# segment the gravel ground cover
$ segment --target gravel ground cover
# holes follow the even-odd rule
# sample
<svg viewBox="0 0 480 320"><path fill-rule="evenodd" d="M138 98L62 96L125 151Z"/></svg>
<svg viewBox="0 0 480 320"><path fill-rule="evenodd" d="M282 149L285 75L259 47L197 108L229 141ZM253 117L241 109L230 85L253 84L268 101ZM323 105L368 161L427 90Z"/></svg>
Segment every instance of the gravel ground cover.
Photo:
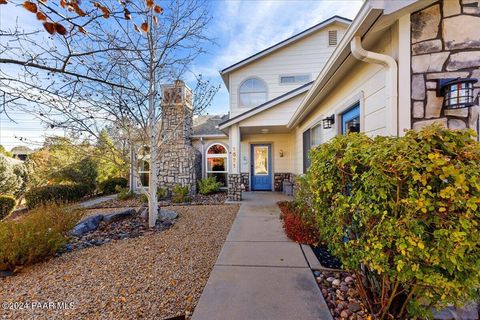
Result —
<svg viewBox="0 0 480 320"><path fill-rule="evenodd" d="M341 268L341 264L339 260L329 252L327 246L323 245L319 245L321 246L311 246L312 250L323 267L334 269L339 269Z"/></svg>
<svg viewBox="0 0 480 320"><path fill-rule="evenodd" d="M170 206L199 205L213 205L224 204L227 199L227 195L226 192L220 192L215 194L205 195L197 194L191 198L191 201L187 203L179 203L181 204L172 203L170 199L158 201L161 207ZM106 208L134 207L146 206L146 204L141 201L140 197L136 197L126 200L119 200L115 199L107 201L93 207L91 207L97 209Z"/></svg>
<svg viewBox="0 0 480 320"><path fill-rule="evenodd" d="M15 319L167 319L174 316L191 315L205 285L236 214L238 210L238 205L213 205L211 206L177 206L173 209L180 215L177 221L170 229L133 238L112 241L106 244L72 252L33 266L12 277L8 277L0 280L0 319ZM25 303L59 304L64 303L68 308L62 310L51 308L25 308ZM16 308L23 307L23 310L9 310L12 306Z"/></svg>
<svg viewBox="0 0 480 320"><path fill-rule="evenodd" d="M359 320L368 319L368 311L362 303L355 285L355 275L352 275L347 272L338 272L314 271L315 277L329 308L332 315L335 320Z"/></svg>

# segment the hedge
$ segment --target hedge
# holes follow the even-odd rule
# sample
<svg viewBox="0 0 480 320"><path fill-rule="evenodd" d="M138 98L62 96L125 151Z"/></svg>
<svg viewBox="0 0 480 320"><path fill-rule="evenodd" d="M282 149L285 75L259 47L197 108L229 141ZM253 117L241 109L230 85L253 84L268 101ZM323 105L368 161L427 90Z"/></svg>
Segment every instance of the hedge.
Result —
<svg viewBox="0 0 480 320"><path fill-rule="evenodd" d="M311 166L305 176L300 179L296 200L302 213L317 222L320 238L341 261L342 265L357 275L359 288L365 304L376 318L404 319L411 317L428 317L432 305L438 308L451 304L460 304L479 297L476 291L480 286L480 233L478 229L480 222L480 144L474 140L472 131L451 131L434 124L421 131L408 131L404 137L368 137L362 134L339 136L310 152Z"/></svg>
<svg viewBox="0 0 480 320"><path fill-rule="evenodd" d="M65 202L69 202L78 200L92 193L91 185L85 184L74 184L72 185L52 185L35 188L28 191L25 196L26 204L28 208L33 208L39 205L51 202L61 203Z"/></svg>
<svg viewBox="0 0 480 320"><path fill-rule="evenodd" d="M116 187L118 186L121 188L127 188L128 184L128 180L122 177L112 177L114 178L109 178L101 183L100 186L100 190L104 195L112 194L116 193Z"/></svg>
<svg viewBox="0 0 480 320"><path fill-rule="evenodd" d="M12 196L4 195L0 195L0 220L1 220L11 213L14 209L16 205L16 201L14 197Z"/></svg>

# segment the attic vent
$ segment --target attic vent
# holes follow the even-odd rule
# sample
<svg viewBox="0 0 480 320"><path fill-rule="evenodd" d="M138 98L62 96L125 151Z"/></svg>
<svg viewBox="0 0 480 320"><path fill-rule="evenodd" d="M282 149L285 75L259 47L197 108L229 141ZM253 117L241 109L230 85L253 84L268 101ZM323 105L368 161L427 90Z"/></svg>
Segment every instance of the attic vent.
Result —
<svg viewBox="0 0 480 320"><path fill-rule="evenodd" d="M329 33L328 34L329 46L336 46L337 44L337 30L331 30L327 32Z"/></svg>

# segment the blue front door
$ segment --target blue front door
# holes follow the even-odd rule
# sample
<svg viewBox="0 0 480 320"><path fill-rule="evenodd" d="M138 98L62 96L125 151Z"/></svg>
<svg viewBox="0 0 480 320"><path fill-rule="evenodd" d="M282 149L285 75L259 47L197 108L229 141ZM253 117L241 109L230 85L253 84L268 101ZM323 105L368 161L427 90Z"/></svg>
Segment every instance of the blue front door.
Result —
<svg viewBox="0 0 480 320"><path fill-rule="evenodd" d="M341 115L342 133L344 135L351 132L360 132L360 108L359 104L357 104Z"/></svg>
<svg viewBox="0 0 480 320"><path fill-rule="evenodd" d="M251 162L252 190L260 191L261 190L268 191L272 190L272 171L271 149L271 145L267 144L258 144L254 145L251 145Z"/></svg>

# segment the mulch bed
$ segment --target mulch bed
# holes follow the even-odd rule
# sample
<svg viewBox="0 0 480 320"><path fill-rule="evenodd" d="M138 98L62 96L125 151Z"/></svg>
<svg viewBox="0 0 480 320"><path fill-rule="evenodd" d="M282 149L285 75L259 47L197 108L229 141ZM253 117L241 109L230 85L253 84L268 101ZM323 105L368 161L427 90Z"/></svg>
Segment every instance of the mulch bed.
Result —
<svg viewBox="0 0 480 320"><path fill-rule="evenodd" d="M170 229L123 240L113 240L105 244L71 252L25 269L17 275L0 280L0 302L61 302L72 303L73 308L61 310L33 309L16 310L0 309L0 319L166 319L177 316L190 316L196 305L238 210L238 205L215 205L210 206L178 206L169 209L177 212L179 216L175 224Z"/></svg>
<svg viewBox="0 0 480 320"><path fill-rule="evenodd" d="M369 315L367 310L361 301L355 285L355 276L347 272L337 272L315 271L314 272L315 277L332 315L335 320L343 319L354 320L360 320L367 319Z"/></svg>
<svg viewBox="0 0 480 320"><path fill-rule="evenodd" d="M217 205L224 204L227 199L227 195L226 192L219 192L217 193L208 195L196 194L195 196L191 197L191 201L186 203L173 203L170 199L160 200L159 204L161 207L170 206L203 205ZM141 201L140 197L136 197L129 199L125 200L121 200L115 199L104 202L95 206L90 208L100 209L101 208L112 208L135 207L139 207L144 206L147 204Z"/></svg>

